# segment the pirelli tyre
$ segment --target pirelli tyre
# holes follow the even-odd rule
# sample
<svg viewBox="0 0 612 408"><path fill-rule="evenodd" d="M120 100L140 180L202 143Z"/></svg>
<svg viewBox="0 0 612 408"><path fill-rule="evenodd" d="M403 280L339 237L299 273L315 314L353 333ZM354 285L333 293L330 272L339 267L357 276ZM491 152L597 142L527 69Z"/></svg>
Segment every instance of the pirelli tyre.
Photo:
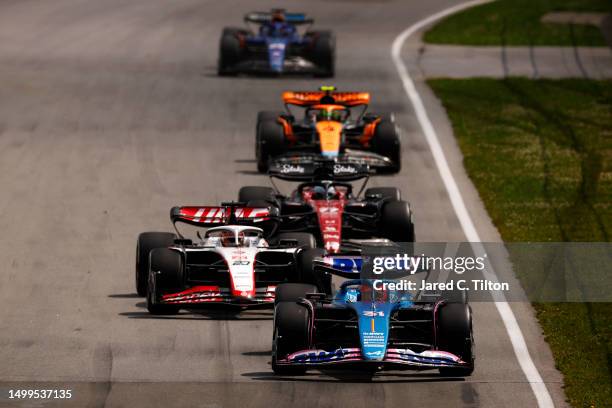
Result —
<svg viewBox="0 0 612 408"><path fill-rule="evenodd" d="M241 45L239 37L243 34L243 30L235 28L224 28L219 45L218 70L218 75L223 76L238 73L233 68L242 58L243 51Z"/></svg>
<svg viewBox="0 0 612 408"><path fill-rule="evenodd" d="M316 65L317 70L315 74L316 77L333 77L335 74L335 48L336 46L335 37L331 31L315 31L310 34L314 37L313 56L313 61Z"/></svg>
<svg viewBox="0 0 612 408"><path fill-rule="evenodd" d="M288 232L286 233L279 233L276 238L276 240L279 244L283 241L292 241L296 243L296 245L304 250L308 250L316 247L317 243L316 239L313 234L309 233L301 232Z"/></svg>
<svg viewBox="0 0 612 408"><path fill-rule="evenodd" d="M449 352L456 355L468 364L464 367L445 367L439 369L440 374L444 376L458 376L463 377L471 375L474 369L474 344L472 324L471 309L469 305L464 303L445 303L438 309L437 322L438 343L437 348L440 350Z"/></svg>
<svg viewBox="0 0 612 408"><path fill-rule="evenodd" d="M276 205L276 192L273 188L264 186L245 186L240 188L238 195L238 201L242 203L255 202L262 202L269 203L266 205Z"/></svg>
<svg viewBox="0 0 612 408"><path fill-rule="evenodd" d="M178 237L174 233L162 232L145 232L138 235L136 253L135 276L135 283L137 294L144 297L147 293L149 266L149 256L151 251L156 248L163 248L168 247L174 244L174 240Z"/></svg>
<svg viewBox="0 0 612 408"><path fill-rule="evenodd" d="M276 361L284 359L290 354L297 351L306 349L308 347L309 327L309 311L305 306L289 301L279 302L275 307L273 336L272 355L272 359L271 363L274 373L278 375L297 375L304 374L307 368L303 366L299 367L293 366L279 365Z"/></svg>
<svg viewBox="0 0 612 408"><path fill-rule="evenodd" d="M388 115L384 115L376 127L374 133L371 143L372 150L376 153L382 156L389 158L392 164L388 169L383 169L380 171L385 171L392 173L398 173L401 169L401 147L399 131L392 117Z"/></svg>
<svg viewBox="0 0 612 408"><path fill-rule="evenodd" d="M283 302L295 302L304 297L309 293L319 293L316 286L311 284L301 283L285 283L278 285L275 291L275 304Z"/></svg>
<svg viewBox="0 0 612 408"><path fill-rule="evenodd" d="M322 248L314 248L308 249L299 252L297 258L299 282L311 284L317 287L319 292L328 294L332 294L332 280L331 275L315 270L315 259L324 256L325 252Z"/></svg>
<svg viewBox="0 0 612 408"><path fill-rule="evenodd" d="M400 190L394 187L375 187L366 189L365 194L364 192L365 197L373 196L377 196L387 201L401 201L401 194Z"/></svg>
<svg viewBox="0 0 612 408"><path fill-rule="evenodd" d="M159 302L164 294L179 292L184 288L184 266L182 254L176 251L165 248L159 248L151 251L150 256L149 284L147 292L147 309L151 314L164 315L177 314L181 308L177 305L172 305L164 304Z"/></svg>
<svg viewBox="0 0 612 408"><path fill-rule="evenodd" d="M270 159L282 153L285 149L285 138L284 131L280 123L273 119L260 122L257 127L256 148L256 155L258 171L264 173L268 171Z"/></svg>
<svg viewBox="0 0 612 408"><path fill-rule="evenodd" d="M410 204L404 201L391 201L384 204L381 210L381 216L379 228L379 234L383 237L387 238L395 242L415 242L415 229Z"/></svg>
<svg viewBox="0 0 612 408"><path fill-rule="evenodd" d="M259 111L257 115L257 125L265 121L271 120L276 121L278 117L286 113L279 111Z"/></svg>

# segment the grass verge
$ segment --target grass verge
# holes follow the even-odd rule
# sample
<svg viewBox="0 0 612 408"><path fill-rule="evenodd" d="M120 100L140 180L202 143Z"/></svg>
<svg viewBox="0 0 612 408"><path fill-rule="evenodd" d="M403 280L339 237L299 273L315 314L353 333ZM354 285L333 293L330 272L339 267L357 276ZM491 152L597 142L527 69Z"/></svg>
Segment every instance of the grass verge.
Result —
<svg viewBox="0 0 612 408"><path fill-rule="evenodd" d="M424 41L428 43L474 45L493 45L526 46L531 45L542 46L546 45L555 46L603 46L607 45L598 27L587 25L553 24L542 24L539 19L545 14L551 11L583 11L612 12L612 1L606 0L499 0L494 2L471 8L459 13L450 16L436 25L425 34Z"/></svg>
<svg viewBox="0 0 612 408"><path fill-rule="evenodd" d="M503 79L432 80L428 82L446 108L463 154L466 170L476 186L492 219L505 241L523 242L534 241L610 241L612 230L612 81L570 80L534 80L512 78ZM541 303L534 305L538 319L553 353L557 366L563 374L567 398L574 407L605 407L612 401L612 303Z"/></svg>

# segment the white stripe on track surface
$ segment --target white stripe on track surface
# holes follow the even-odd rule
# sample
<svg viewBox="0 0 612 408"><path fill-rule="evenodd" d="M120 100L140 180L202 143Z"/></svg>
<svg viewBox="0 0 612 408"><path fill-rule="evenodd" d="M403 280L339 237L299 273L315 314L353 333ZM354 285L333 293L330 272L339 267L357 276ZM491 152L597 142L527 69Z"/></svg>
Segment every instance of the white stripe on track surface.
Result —
<svg viewBox="0 0 612 408"><path fill-rule="evenodd" d="M392 58L402 82L405 91L414 108L417 118L422 129L445 187L449 195L454 210L459 220L467 240L471 243L475 254L484 254L485 250L473 221L468 211L456 181L450 169L436 132L430 120L420 96L401 57L401 50L407 38L426 26L444 17L470 7L488 2L488 0L476 0L453 6L432 15L412 25L397 36L393 42L391 49ZM513 312L502 293L491 292L496 307L501 317L509 337L518 362L530 385L540 408L549 408L554 406L551 396L529 353L524 336ZM494 282L499 281L491 265L487 260L488 265L484 277Z"/></svg>

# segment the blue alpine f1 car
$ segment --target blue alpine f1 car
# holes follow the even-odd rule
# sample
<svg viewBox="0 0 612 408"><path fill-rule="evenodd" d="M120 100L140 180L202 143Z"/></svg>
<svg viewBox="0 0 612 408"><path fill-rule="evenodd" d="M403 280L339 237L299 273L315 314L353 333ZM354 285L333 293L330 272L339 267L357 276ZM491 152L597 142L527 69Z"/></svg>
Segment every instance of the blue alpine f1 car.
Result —
<svg viewBox="0 0 612 408"><path fill-rule="evenodd" d="M298 375L311 368L349 367L373 373L383 369L410 369L414 370L437 369L443 376L469 376L474 370L474 361L471 307L465 302L456 302L396 289L390 284L400 282L396 280L360 279L347 279L334 296L318 293L316 286L305 284L281 284L276 290L272 360L273 372L282 375ZM357 257L326 258L320 265L327 271L344 277L354 275L361 267L361 259Z"/></svg>
<svg viewBox="0 0 612 408"><path fill-rule="evenodd" d="M248 13L244 18L248 28L225 28L221 38L218 65L218 75L229 75L241 73L310 73L320 77L330 77L334 76L335 50L335 39L330 31L311 31L307 28L315 21L300 13L287 13L282 9L274 9L270 12L256 12Z"/></svg>

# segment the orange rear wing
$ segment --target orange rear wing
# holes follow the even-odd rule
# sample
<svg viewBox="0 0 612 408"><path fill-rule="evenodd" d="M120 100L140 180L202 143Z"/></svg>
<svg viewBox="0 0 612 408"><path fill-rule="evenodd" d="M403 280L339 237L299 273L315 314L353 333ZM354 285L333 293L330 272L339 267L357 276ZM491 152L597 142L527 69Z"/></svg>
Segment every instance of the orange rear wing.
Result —
<svg viewBox="0 0 612 408"><path fill-rule="evenodd" d="M353 107L363 105L368 105L370 101L370 94L367 92L337 92L315 91L288 91L283 93L282 97L285 104L301 106L309 106L321 104L334 104L349 107Z"/></svg>

